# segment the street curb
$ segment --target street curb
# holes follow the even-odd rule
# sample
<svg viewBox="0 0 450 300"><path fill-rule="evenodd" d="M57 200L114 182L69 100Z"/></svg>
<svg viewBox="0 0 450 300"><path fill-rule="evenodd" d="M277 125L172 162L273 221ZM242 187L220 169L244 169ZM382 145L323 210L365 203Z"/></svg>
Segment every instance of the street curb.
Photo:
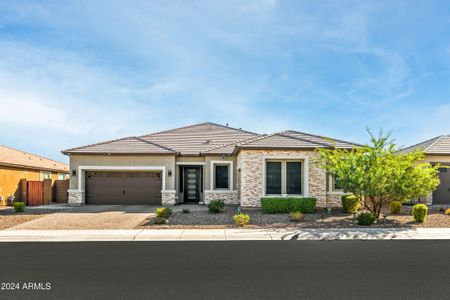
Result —
<svg viewBox="0 0 450 300"><path fill-rule="evenodd" d="M394 229L378 228L350 228L328 229L271 230L267 229L240 229L236 228L228 229L150 229L128 230L6 230L0 231L0 242L74 242L99 241L199 241L276 240L397 240L417 240L440 239L450 239L450 228L426 228L406 229L398 228Z"/></svg>

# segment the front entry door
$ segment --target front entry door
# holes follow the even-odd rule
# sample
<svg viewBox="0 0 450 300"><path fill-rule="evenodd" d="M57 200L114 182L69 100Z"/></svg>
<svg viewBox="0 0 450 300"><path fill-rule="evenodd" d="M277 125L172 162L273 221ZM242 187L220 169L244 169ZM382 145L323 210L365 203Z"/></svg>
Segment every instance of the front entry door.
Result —
<svg viewBox="0 0 450 300"><path fill-rule="evenodd" d="M450 204L450 169L446 168L440 168L440 172L439 174L440 180L440 184L437 189L433 192L433 204L446 204L446 205Z"/></svg>
<svg viewBox="0 0 450 300"><path fill-rule="evenodd" d="M184 183L183 186L184 202L200 202L201 184L201 167L184 167L183 170Z"/></svg>

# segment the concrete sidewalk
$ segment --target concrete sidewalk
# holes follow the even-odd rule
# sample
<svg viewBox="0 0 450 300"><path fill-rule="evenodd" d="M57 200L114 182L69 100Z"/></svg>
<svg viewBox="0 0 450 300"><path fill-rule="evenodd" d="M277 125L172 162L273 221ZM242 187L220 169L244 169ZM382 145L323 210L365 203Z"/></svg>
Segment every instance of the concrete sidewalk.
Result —
<svg viewBox="0 0 450 300"><path fill-rule="evenodd" d="M110 241L215 241L238 240L394 240L427 239L450 239L450 228L383 229L379 228L315 229L290 230L280 229L247 229L232 228L228 229L154 229L132 230L10 230L0 231L0 242L28 242L37 241L46 242Z"/></svg>

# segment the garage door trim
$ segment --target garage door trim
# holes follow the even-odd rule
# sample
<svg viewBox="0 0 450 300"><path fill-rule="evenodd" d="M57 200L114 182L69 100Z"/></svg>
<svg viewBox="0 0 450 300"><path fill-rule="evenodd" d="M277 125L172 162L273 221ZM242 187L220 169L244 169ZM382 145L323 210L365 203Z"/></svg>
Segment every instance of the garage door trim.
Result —
<svg viewBox="0 0 450 300"><path fill-rule="evenodd" d="M83 185L85 181L85 171L162 171L162 191L166 190L166 166L78 166L78 186L79 190L84 190Z"/></svg>

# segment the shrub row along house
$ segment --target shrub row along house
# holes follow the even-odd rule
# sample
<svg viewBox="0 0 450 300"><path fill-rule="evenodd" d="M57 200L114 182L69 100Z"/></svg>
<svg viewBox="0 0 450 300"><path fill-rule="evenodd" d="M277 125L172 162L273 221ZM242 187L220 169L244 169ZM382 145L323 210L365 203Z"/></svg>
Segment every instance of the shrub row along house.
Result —
<svg viewBox="0 0 450 300"><path fill-rule="evenodd" d="M317 198L317 207L336 207L341 205L340 199L343 194L337 181L314 163L317 148L336 148L349 149L360 146L359 144L291 130L267 135L263 135L212 123L203 123L141 136L130 137L64 150L63 153L70 156L70 180L69 203L73 205L94 204L138 204L171 205L190 202L207 204L216 199L223 199L226 204L239 204L243 207L260 207L262 197L277 197L296 196Z"/></svg>

